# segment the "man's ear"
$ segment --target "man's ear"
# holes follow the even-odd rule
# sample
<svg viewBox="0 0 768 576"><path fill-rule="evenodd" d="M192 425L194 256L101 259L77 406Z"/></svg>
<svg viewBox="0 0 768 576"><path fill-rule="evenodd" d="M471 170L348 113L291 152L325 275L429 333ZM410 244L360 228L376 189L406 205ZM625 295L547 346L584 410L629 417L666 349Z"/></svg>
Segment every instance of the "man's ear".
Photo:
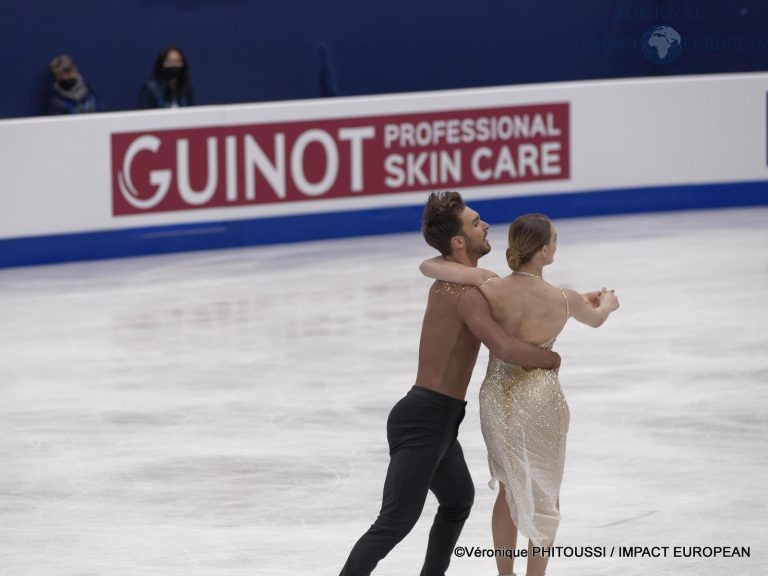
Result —
<svg viewBox="0 0 768 576"><path fill-rule="evenodd" d="M465 240L463 236L461 235L456 235L451 238L451 248L454 249L461 249L465 248Z"/></svg>

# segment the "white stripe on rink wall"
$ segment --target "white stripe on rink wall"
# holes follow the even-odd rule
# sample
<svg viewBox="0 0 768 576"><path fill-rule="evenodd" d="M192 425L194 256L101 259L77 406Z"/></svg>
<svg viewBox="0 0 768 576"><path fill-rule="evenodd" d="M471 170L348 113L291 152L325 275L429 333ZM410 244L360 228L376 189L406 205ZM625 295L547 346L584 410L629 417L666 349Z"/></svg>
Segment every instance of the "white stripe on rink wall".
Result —
<svg viewBox="0 0 768 576"><path fill-rule="evenodd" d="M361 174L350 176L357 193L326 198L315 177L302 180L307 199L248 205L244 204L147 213L114 214L113 136L127 133L153 135L168 130L217 129L222 132L261 125L338 121L391 116L462 113L481 109L568 104L567 173L555 179L466 185L429 181L429 189L458 188L471 199L479 199L668 185L765 180L768 176L766 161L766 100L768 73L527 85L515 87L180 109L165 111L111 113L82 116L0 121L0 238L10 238L167 225L422 204L426 186L413 191L360 190ZM256 144L227 137L226 151L247 147L254 167L260 162L263 178L271 175L262 168L274 165L273 182L280 176L275 150L256 150ZM155 186L163 185L163 177L175 178L174 164L157 169ZM197 187L196 198L202 198L207 181L203 177L200 183L183 180L187 190ZM218 166L216 177L224 179L235 174L234 165ZM227 195L242 199L244 192L229 181ZM346 139L357 138L360 147L369 134L364 128ZM283 160L283 172L294 170L289 150ZM240 165L240 183L250 178ZM389 173L391 181L403 182L397 173ZM495 160L483 157L488 172ZM545 170L552 170L561 159L555 158ZM370 158L357 158L367 170ZM147 159L152 150L137 151ZM181 148L189 165L188 148Z"/></svg>

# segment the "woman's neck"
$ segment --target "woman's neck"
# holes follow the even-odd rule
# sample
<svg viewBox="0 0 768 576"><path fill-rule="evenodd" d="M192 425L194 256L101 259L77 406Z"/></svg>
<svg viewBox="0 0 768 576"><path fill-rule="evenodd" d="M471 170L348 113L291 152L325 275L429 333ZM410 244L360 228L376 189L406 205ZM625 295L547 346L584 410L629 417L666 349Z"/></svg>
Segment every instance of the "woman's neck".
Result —
<svg viewBox="0 0 768 576"><path fill-rule="evenodd" d="M543 266L530 263L520 267L517 271L520 275L533 275L540 278L543 278Z"/></svg>

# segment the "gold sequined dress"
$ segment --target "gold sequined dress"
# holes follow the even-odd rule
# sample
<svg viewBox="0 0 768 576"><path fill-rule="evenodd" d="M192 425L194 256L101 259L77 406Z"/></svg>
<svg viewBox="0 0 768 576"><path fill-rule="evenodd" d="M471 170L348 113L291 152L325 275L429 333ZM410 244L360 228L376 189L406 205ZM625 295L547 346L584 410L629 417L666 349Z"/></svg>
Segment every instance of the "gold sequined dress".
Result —
<svg viewBox="0 0 768 576"><path fill-rule="evenodd" d="M487 449L491 477L490 486L494 489L496 481L504 483L507 503L519 532L529 538L535 546L549 546L554 540L560 518L557 506L564 469L566 441L570 418L569 409L556 373L552 370L541 369L525 370L491 356L485 379L480 388L480 410L481 426ZM554 339L539 346L550 349L554 343ZM565 314L569 314L567 297Z"/></svg>

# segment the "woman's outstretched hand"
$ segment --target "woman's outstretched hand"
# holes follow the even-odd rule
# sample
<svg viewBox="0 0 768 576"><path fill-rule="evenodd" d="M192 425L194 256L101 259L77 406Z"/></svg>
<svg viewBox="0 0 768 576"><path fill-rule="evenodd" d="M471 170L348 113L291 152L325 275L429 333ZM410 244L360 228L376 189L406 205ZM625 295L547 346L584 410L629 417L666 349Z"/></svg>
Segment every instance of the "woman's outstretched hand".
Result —
<svg viewBox="0 0 768 576"><path fill-rule="evenodd" d="M614 311L619 308L619 302L614 289L609 290L603 287L601 293L601 303L605 303L610 311Z"/></svg>
<svg viewBox="0 0 768 576"><path fill-rule="evenodd" d="M602 294L602 291L590 291L592 292L587 292L582 295L585 299L593 308L597 308L600 306Z"/></svg>

